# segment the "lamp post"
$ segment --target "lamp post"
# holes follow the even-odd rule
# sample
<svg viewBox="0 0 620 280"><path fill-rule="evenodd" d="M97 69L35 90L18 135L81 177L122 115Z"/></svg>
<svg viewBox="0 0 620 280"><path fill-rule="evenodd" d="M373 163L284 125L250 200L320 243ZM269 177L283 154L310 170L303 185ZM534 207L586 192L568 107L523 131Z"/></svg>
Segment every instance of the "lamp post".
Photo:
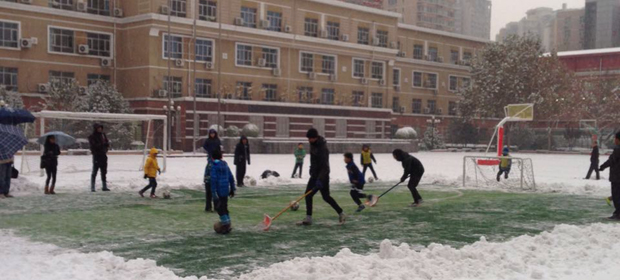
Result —
<svg viewBox="0 0 620 280"><path fill-rule="evenodd" d="M172 127L176 125L177 131L179 127L177 123L179 120L179 115L181 112L181 106L176 106L176 108L174 102L175 101L171 100L168 104L163 106L163 109L167 116L169 116L169 122L168 126L170 129L169 128L168 139L168 147L166 147L170 150L171 145L172 141Z"/></svg>
<svg viewBox="0 0 620 280"><path fill-rule="evenodd" d="M435 147L435 125L441 123L441 119L437 119L434 114L431 118L432 119L427 119L427 124L428 122L431 126L431 145L430 149L433 150Z"/></svg>

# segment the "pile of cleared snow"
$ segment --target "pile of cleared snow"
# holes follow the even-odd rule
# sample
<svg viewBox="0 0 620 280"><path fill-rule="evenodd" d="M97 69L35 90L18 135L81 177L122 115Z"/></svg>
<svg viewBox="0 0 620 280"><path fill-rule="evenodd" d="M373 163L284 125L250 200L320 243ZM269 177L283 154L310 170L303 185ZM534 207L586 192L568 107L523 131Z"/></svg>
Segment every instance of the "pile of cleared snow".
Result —
<svg viewBox="0 0 620 280"><path fill-rule="evenodd" d="M333 257L298 258L276 264L239 276L240 280L281 280L330 279L334 280L393 279L431 279L435 280L462 279L490 280L505 279L552 279L575 280L579 279L598 280L616 279L620 272L617 261L620 257L620 224L596 224L582 227L565 225L559 225L552 231L533 236L521 236L502 243L490 243L483 238L478 242L459 249L434 243L421 250L415 250L405 243L395 247L388 239L381 243L379 252L366 255L353 254L349 249L344 249ZM50 245L35 243L5 233L0 241L0 261L6 269L2 271L5 279L63 279L197 279L196 277L180 278L166 268L158 267L154 261L140 259L127 261L108 252L84 254Z"/></svg>

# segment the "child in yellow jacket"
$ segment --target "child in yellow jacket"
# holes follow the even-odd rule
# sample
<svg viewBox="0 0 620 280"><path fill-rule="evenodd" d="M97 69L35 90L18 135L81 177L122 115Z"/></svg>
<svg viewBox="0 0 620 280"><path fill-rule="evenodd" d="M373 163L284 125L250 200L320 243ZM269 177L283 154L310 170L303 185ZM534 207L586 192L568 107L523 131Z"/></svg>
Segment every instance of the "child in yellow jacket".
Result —
<svg viewBox="0 0 620 280"><path fill-rule="evenodd" d="M161 171L158 165L157 158L158 150L155 148L151 148L149 155L144 166L144 171L145 173L144 178L149 180L149 184L139 192L140 197L144 197L144 193L149 189L151 189L151 193L150 198L159 198L155 194L157 183L156 178L159 172L161 175Z"/></svg>

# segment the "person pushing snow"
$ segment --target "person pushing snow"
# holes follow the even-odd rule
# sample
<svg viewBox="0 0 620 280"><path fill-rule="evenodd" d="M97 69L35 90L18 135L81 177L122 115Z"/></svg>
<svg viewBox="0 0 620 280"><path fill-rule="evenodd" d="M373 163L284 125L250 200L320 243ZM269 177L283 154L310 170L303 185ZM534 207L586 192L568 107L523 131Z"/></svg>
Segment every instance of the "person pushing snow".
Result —
<svg viewBox="0 0 620 280"><path fill-rule="evenodd" d="M210 184L216 211L220 217L218 233L225 234L229 233L231 230L231 221L228 209L228 199L234 197L236 189L235 186L235 181L232 173L227 163L222 160L222 152L219 150L215 150L212 154L213 161L211 170L210 171Z"/></svg>
<svg viewBox="0 0 620 280"><path fill-rule="evenodd" d="M611 182L612 196L613 203L615 208L615 212L613 214L609 219L612 220L620 221L620 131L615 136L614 142L615 146L613 152L610 156L608 160L600 167L600 171L604 171L605 169L610 168L609 182Z"/></svg>
<svg viewBox="0 0 620 280"><path fill-rule="evenodd" d="M363 190L365 183L365 179L363 174L355 164L353 160L353 156L352 153L344 153L344 160L351 185L351 189L350 194L353 200L358 206L357 212L362 212L365 208L360 199L362 198L366 198L369 200L373 200L373 195L366 195Z"/></svg>
<svg viewBox="0 0 620 280"><path fill-rule="evenodd" d="M151 188L150 198L158 198L155 193L157 187L157 183L156 178L158 174L161 174L161 171L158 165L157 159L158 151L154 146L150 151L149 155L144 166L144 179L149 179L149 184L139 192L140 197L144 197L144 193Z"/></svg>
<svg viewBox="0 0 620 280"><path fill-rule="evenodd" d="M508 179L512 164L512 160L509 154L509 148L505 146L502 152L503 155L500 160L499 167L499 171L496 178L499 183L501 179L501 175L504 174L504 179Z"/></svg>
<svg viewBox="0 0 620 280"><path fill-rule="evenodd" d="M330 174L329 155L329 151L327 146L327 142L324 137L320 136L317 130L313 128L308 130L306 136L310 144L310 176L305 193L311 193L305 197L306 207L306 218L297 224L308 226L312 224L313 202L313 198L316 193L320 192L324 201L328 203L337 213L339 216L339 223L344 225L346 217L342 209L335 200L331 197L329 187Z"/></svg>
<svg viewBox="0 0 620 280"><path fill-rule="evenodd" d="M412 156L400 149L393 150L393 156L396 161L402 162L402 166L404 170L404 172L400 180L401 183L405 181L409 177L408 187L413 197L414 202L410 207L419 207L423 202L423 200L417 189L417 187L425 171L422 163L416 158Z"/></svg>

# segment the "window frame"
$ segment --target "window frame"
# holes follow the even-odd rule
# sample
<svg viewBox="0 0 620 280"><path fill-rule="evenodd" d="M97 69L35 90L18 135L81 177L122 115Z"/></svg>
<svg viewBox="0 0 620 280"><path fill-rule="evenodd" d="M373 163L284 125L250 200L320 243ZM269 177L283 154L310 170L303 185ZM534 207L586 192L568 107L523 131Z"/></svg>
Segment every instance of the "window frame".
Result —
<svg viewBox="0 0 620 280"><path fill-rule="evenodd" d="M438 73L430 72L426 72L427 78L428 80L432 80L430 78L432 75L436 77L435 78L434 82L435 86L433 87L426 87L426 85L424 85L424 88L433 90L437 90L439 85L439 75Z"/></svg>
<svg viewBox="0 0 620 280"><path fill-rule="evenodd" d="M413 98L411 102L411 110L412 114L423 114L423 100L419 98Z"/></svg>
<svg viewBox="0 0 620 280"><path fill-rule="evenodd" d="M89 55L99 57L104 57L106 58L111 57L112 47L111 42L112 44L112 39L110 35L98 33L92 33L90 32L86 34L87 40L87 44L89 47ZM100 47L103 43L103 51L99 48L95 48L95 46ZM107 43L105 39L100 36L108 36ZM107 53L108 55L99 54L95 54L95 52L102 53ZM91 35L96 35L96 38L91 38Z"/></svg>
<svg viewBox="0 0 620 280"><path fill-rule="evenodd" d="M392 68L392 82L393 86L401 86L402 73L401 68ZM398 72L398 77L397 79L395 73Z"/></svg>
<svg viewBox="0 0 620 280"><path fill-rule="evenodd" d="M371 93L371 108L384 108L383 103L383 93L376 92L372 92L374 93ZM378 100L380 100L380 106L377 106L374 102Z"/></svg>
<svg viewBox="0 0 620 280"><path fill-rule="evenodd" d="M48 0L48 7L61 10L74 11L76 10L75 6L75 2L72 0ZM59 3L58 6L54 6L53 2L57 2Z"/></svg>
<svg viewBox="0 0 620 280"><path fill-rule="evenodd" d="M385 80L386 76L386 66L385 62L379 61L370 61L370 69L371 74L370 79L379 81L381 80ZM376 67L375 69L376 64L380 64L381 66L381 76L376 75L375 71Z"/></svg>
<svg viewBox="0 0 620 280"><path fill-rule="evenodd" d="M416 44L414 44L413 55L413 59L419 60L423 60L424 58L424 45ZM420 48L419 48L420 52L419 56L415 55L417 54L416 51L418 48L419 47L422 47Z"/></svg>
<svg viewBox="0 0 620 280"><path fill-rule="evenodd" d="M183 97L183 77L177 76L164 76L162 81L162 85L163 89L167 91L168 95L172 98L176 98ZM169 87L167 85L170 81L171 77L172 79L172 91L169 91ZM178 92L174 90L178 87Z"/></svg>
<svg viewBox="0 0 620 280"><path fill-rule="evenodd" d="M358 58L353 58L352 61L352 77L355 79L361 79L366 78L366 60ZM363 66L361 76L360 76L356 74L360 72L356 71L358 70L356 63L357 61L361 61Z"/></svg>
<svg viewBox="0 0 620 280"><path fill-rule="evenodd" d="M332 21L327 21L325 27L327 34L327 38L325 39L331 40L340 41L340 22Z"/></svg>
<svg viewBox="0 0 620 280"><path fill-rule="evenodd" d="M185 18L187 18L187 14L188 14L187 10L188 6L187 0L169 0L171 5L169 8L170 17L171 16ZM182 9L177 10L174 8L178 7Z"/></svg>
<svg viewBox="0 0 620 280"><path fill-rule="evenodd" d="M458 103L455 101L449 101L448 104L448 112L447 112L449 116L457 116L458 114Z"/></svg>
<svg viewBox="0 0 620 280"><path fill-rule="evenodd" d="M109 16L111 15L110 4L110 0L87 0L86 4L87 6L87 13L96 15ZM93 1L98 1L97 3L102 4L103 4L104 8L95 7L93 4L96 2Z"/></svg>
<svg viewBox="0 0 620 280"><path fill-rule="evenodd" d="M115 39L112 33L80 29L65 27L51 25L47 25L47 50L48 54L53 54L82 57L99 58L99 59L104 58L112 59L114 56L114 48L112 47L115 43ZM79 54L77 51L79 45L75 40L76 35L75 32L83 32L87 34L91 33L95 34L110 35L110 56L105 57L101 56L96 56L88 54ZM51 30L53 29L57 29L71 31L73 32L73 39L74 49L72 53L67 52L63 52L53 51L51 47L52 47L50 38Z"/></svg>
<svg viewBox="0 0 620 280"><path fill-rule="evenodd" d="M412 74L412 83L411 83L413 88L424 88L424 76L425 72L417 71L413 71ZM417 85L416 80L416 74L420 74L420 80L419 85Z"/></svg>
<svg viewBox="0 0 620 280"><path fill-rule="evenodd" d="M326 105L335 105L335 97L336 93L334 88L322 88L321 91L321 98L320 100L321 104Z"/></svg>
<svg viewBox="0 0 620 280"><path fill-rule="evenodd" d="M264 92L265 96L263 100L264 101L268 101L272 102L274 101L278 101L278 85L276 84L271 84L263 83L261 86L261 90ZM270 94L268 93L272 93L273 97L269 97Z"/></svg>
<svg viewBox="0 0 620 280"><path fill-rule="evenodd" d="M321 53L300 50L299 61L299 73L303 73L306 74L311 72L305 71L304 67L305 55L312 55L312 60L313 66L312 71L318 75L328 76L332 75L336 75L338 67L338 56L333 54ZM324 61L323 57L333 57L333 73L324 73ZM320 57L320 69L317 69L317 63Z"/></svg>
<svg viewBox="0 0 620 280"><path fill-rule="evenodd" d="M15 67L10 67L0 66L0 85L4 87L7 91L16 92L18 92L19 88L19 68ZM3 83L1 82L6 82L5 76L9 79L9 83Z"/></svg>
<svg viewBox="0 0 620 280"><path fill-rule="evenodd" d="M319 20L314 18L310 18L306 17L305 19L304 17L304 36L312 37L314 38L318 38L319 36ZM313 26L313 30L309 30L308 28L309 26Z"/></svg>
<svg viewBox="0 0 620 280"><path fill-rule="evenodd" d="M213 22L217 22L217 3L216 1L208 0L199 0L198 4L199 20L201 20ZM210 12L214 12L211 15ZM213 19L209 19L210 16Z"/></svg>
<svg viewBox="0 0 620 280"><path fill-rule="evenodd" d="M366 45L370 45L370 37L371 39L370 32L370 28L364 27L358 27L357 34L357 43L359 44ZM364 33L365 35L365 41L363 41L364 39Z"/></svg>
<svg viewBox="0 0 620 280"><path fill-rule="evenodd" d="M314 88L310 86L299 86L297 87L298 97L298 102L304 104L310 104L314 103L313 94L314 96ZM304 99L309 99L305 101L302 99L302 98L302 94L305 98Z"/></svg>
<svg viewBox="0 0 620 280"><path fill-rule="evenodd" d="M235 44L235 67L250 68L255 69L270 70L280 68L281 60L281 50L279 47L275 47L264 45L259 45L247 43L237 42ZM255 55L259 53L255 51L255 48L260 48L260 58L264 58L263 49L271 49L276 51L277 59L277 67L274 68L266 66L264 67L257 66L255 59L259 57ZM238 53L239 46L247 46L251 47L251 52L250 59L251 65L239 64L239 51Z"/></svg>
<svg viewBox="0 0 620 280"><path fill-rule="evenodd" d="M184 59L184 49L185 45L184 40L185 36L174 34L163 33L162 38L162 59L166 60L170 59L174 60L179 59ZM165 37L180 38L180 51L181 49L180 57L169 57L168 58L166 49L168 46L168 44ZM179 42L172 41L171 45L172 49L174 49L174 45ZM176 52L175 52L171 54L176 54Z"/></svg>
<svg viewBox="0 0 620 280"><path fill-rule="evenodd" d="M249 28L257 28L258 26L258 9L256 8L245 6L241 6L240 17L242 18L244 22L243 26ZM254 21L249 21L248 19L252 19Z"/></svg>
<svg viewBox="0 0 620 280"><path fill-rule="evenodd" d="M449 75L449 80L448 87L449 91L454 92L458 91L459 87L459 77L455 75ZM455 82L454 88L452 83L453 81L453 79L457 80Z"/></svg>
<svg viewBox="0 0 620 280"><path fill-rule="evenodd" d="M249 94L253 93L253 83L251 82L237 81L236 84L235 90L236 98L234 99L241 100L252 100L252 96ZM241 89L239 88L242 87Z"/></svg>
<svg viewBox="0 0 620 280"><path fill-rule="evenodd" d="M352 92L352 106L357 107L364 107L365 105L363 101L364 101L365 93L364 91L354 90ZM360 98L357 97L362 97Z"/></svg>
<svg viewBox="0 0 620 280"><path fill-rule="evenodd" d="M270 22L268 23L270 24L268 30L276 32L282 32L283 20L283 14L282 12L272 11L268 11L267 10L266 15L265 19Z"/></svg>
<svg viewBox="0 0 620 280"><path fill-rule="evenodd" d="M16 47L11 47L0 45L0 49L13 50L21 50L20 39L22 38L21 33L21 22L19 21L15 21L11 20L1 19L0 22L1 23L17 24L17 28L16 33L17 31L16 37L17 35L16 42Z"/></svg>
<svg viewBox="0 0 620 280"><path fill-rule="evenodd" d="M204 78L195 78L194 85L194 94L195 94L197 98L212 98L213 96L212 92L213 86L212 82L213 83L212 79ZM202 90L198 90L201 89L205 89L207 93L203 94L202 95Z"/></svg>
<svg viewBox="0 0 620 280"><path fill-rule="evenodd" d="M48 72L48 81L50 85L55 86L60 86L65 85L72 80L74 81L76 80L75 76L75 72L64 71L50 70ZM53 77L52 73L59 73L60 75L59 82L57 85L53 80L52 76Z"/></svg>
<svg viewBox="0 0 620 280"><path fill-rule="evenodd" d="M429 109L429 114L437 114L438 104L436 99L428 99L426 102L426 108ZM433 106L433 108L431 108L431 103Z"/></svg>
<svg viewBox="0 0 620 280"><path fill-rule="evenodd" d="M110 83L111 81L111 75L92 73L88 73L87 76L87 86L89 86L89 87L94 84L98 81L102 81Z"/></svg>
<svg viewBox="0 0 620 280"><path fill-rule="evenodd" d="M194 54L196 57L196 61L205 63L209 62L214 63L215 61L214 57L215 51L215 40L207 38L205 38L197 37L195 42L194 45ZM203 57L198 55L198 53L197 49L199 45L198 44L199 41L206 42L210 42L210 46L207 46L207 52L206 59L204 60L199 59L199 57ZM209 47L210 49L210 55L209 52Z"/></svg>
<svg viewBox="0 0 620 280"><path fill-rule="evenodd" d="M389 45L389 31L383 30L376 30L375 33L376 33L375 35L379 40L379 42L378 47L387 48Z"/></svg>

